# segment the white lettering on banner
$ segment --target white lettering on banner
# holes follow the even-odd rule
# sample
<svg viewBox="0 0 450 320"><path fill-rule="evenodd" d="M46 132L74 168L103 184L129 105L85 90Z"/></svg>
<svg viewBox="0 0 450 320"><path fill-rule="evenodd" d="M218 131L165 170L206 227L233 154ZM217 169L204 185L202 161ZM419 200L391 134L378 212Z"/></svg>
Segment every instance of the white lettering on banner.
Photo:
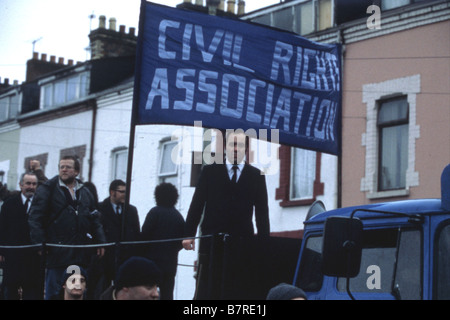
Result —
<svg viewBox="0 0 450 320"><path fill-rule="evenodd" d="M314 92L340 91L340 76L338 62L338 57L328 52L297 46L279 41L275 41L266 81L263 77L254 78L254 70L240 64L241 54L245 48L243 35L220 29L215 30L207 40L204 26L170 20L161 20L159 25L158 48L159 59L169 60L192 61L195 51L200 52L194 57L201 60L192 63L190 68L178 68L170 69L164 66L155 67L145 109L150 111L154 108L179 110L210 114L214 113L225 118L243 120L256 125L263 125L269 128L277 128L292 133L324 140L335 140L334 131L334 123L338 102L315 95ZM222 72L207 70L204 64L217 64L217 57L222 58L224 66L232 66L247 73Z"/></svg>
<svg viewBox="0 0 450 320"><path fill-rule="evenodd" d="M335 90L339 90L339 72L337 64L337 58L330 53L311 49L304 49L301 47L294 47L293 45L277 41L275 45L271 71L271 80L278 80L281 68L283 76L283 84L290 86L299 87L301 86L308 89L319 90L323 90L327 91L331 89ZM291 83L291 71L290 67L292 58L295 62L295 66L293 74L293 80ZM328 85L330 81L332 88ZM315 73L311 71L315 69Z"/></svg>
<svg viewBox="0 0 450 320"><path fill-rule="evenodd" d="M314 96L283 88L277 97L274 92L274 85L265 83L264 81L254 79L248 82L246 77L229 74L220 74L213 71L201 70L198 83L193 82L198 72L194 69L178 69L175 81L168 79L168 73L167 68L156 68L146 106L146 110L151 110L157 99L161 102L161 109L169 109L172 104L174 110L193 110L197 112L210 114L216 112L216 101L220 101L220 107L219 112L222 116L235 119L242 119L260 125L262 121L265 126L276 129L281 121L281 128L285 131L325 140L334 140L333 125L337 107L337 103L327 99L320 99ZM170 95L168 83L175 82L178 89L184 89L185 93L184 100L174 100ZM265 95L266 106L264 115L256 113L255 109L256 93L260 96ZM195 97L197 90L208 93L206 101L202 101ZM307 122L307 126L300 126L303 119ZM220 97L217 88L220 83L221 90ZM236 105L229 104L232 99ZM232 87L231 82L237 86Z"/></svg>

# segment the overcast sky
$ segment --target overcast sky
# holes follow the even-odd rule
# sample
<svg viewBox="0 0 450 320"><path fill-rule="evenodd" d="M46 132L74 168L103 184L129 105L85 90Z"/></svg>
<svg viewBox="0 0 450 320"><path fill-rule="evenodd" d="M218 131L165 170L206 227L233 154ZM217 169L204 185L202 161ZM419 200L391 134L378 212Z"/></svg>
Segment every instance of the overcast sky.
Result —
<svg viewBox="0 0 450 320"><path fill-rule="evenodd" d="M78 0L74 1L64 0L0 0L0 82L3 83L5 78L9 78L10 83L17 79L20 83L25 81L26 69L26 61L32 58L33 46L35 40L34 51L47 54L47 60L52 55L64 58L65 64L70 59L76 61L85 61L89 56L85 49L89 44L88 34L90 30L98 28L98 19L99 15L106 15L107 21L112 17L116 18L117 30L121 24L126 26L126 33L132 27L138 28L140 0ZM280 2L279 0L245 0L246 6L246 12L248 12ZM162 0L153 2L175 7L184 0ZM92 14L96 15L94 19L88 18Z"/></svg>

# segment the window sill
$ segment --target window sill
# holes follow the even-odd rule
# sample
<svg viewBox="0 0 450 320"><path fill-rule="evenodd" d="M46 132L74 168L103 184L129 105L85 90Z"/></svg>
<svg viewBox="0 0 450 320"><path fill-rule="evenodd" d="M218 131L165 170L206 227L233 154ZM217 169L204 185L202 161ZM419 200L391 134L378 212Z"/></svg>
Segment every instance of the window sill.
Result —
<svg viewBox="0 0 450 320"><path fill-rule="evenodd" d="M315 199L306 199L302 200L284 200L280 202L280 206L283 207L289 207L299 206L303 206L312 205L310 204L314 203Z"/></svg>
<svg viewBox="0 0 450 320"><path fill-rule="evenodd" d="M389 198L396 197L402 197L409 196L409 194L410 194L408 189L402 189L400 190L382 191L376 192L372 192L367 194L367 198L372 200L373 199Z"/></svg>

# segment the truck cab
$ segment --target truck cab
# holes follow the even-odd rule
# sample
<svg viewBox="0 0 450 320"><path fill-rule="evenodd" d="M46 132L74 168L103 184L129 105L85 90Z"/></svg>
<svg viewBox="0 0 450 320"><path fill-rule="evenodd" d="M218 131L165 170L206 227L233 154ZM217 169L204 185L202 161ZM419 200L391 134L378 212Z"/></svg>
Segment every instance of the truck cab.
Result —
<svg viewBox="0 0 450 320"><path fill-rule="evenodd" d="M413 300L450 300L450 165L444 169L441 180L442 195L441 199L421 199L381 203L349 207L317 213L304 222L304 236L293 283L306 292L309 300L323 299L332 300L354 299L359 300L392 300L396 299Z"/></svg>

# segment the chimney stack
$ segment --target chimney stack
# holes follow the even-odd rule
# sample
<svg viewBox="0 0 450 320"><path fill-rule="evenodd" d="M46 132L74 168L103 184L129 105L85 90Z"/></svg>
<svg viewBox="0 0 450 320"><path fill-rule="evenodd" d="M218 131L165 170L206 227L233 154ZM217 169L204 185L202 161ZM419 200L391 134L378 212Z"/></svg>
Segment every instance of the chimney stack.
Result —
<svg viewBox="0 0 450 320"><path fill-rule="evenodd" d="M91 60L99 59L108 57L131 56L136 54L137 37L135 34L136 28L130 28L128 33L126 33L126 26L120 24L118 32L116 29L116 18L109 18L109 29L105 28L106 17L103 15L99 17L99 28L91 31L89 35L91 52Z"/></svg>
<svg viewBox="0 0 450 320"><path fill-rule="evenodd" d="M26 82L31 81L44 75L63 68L70 66L70 64L66 65L64 63L64 58L59 57L57 61L56 56L51 55L49 60L47 61L47 53L42 53L39 58L39 52L33 52L33 58L27 61L26 78Z"/></svg>

